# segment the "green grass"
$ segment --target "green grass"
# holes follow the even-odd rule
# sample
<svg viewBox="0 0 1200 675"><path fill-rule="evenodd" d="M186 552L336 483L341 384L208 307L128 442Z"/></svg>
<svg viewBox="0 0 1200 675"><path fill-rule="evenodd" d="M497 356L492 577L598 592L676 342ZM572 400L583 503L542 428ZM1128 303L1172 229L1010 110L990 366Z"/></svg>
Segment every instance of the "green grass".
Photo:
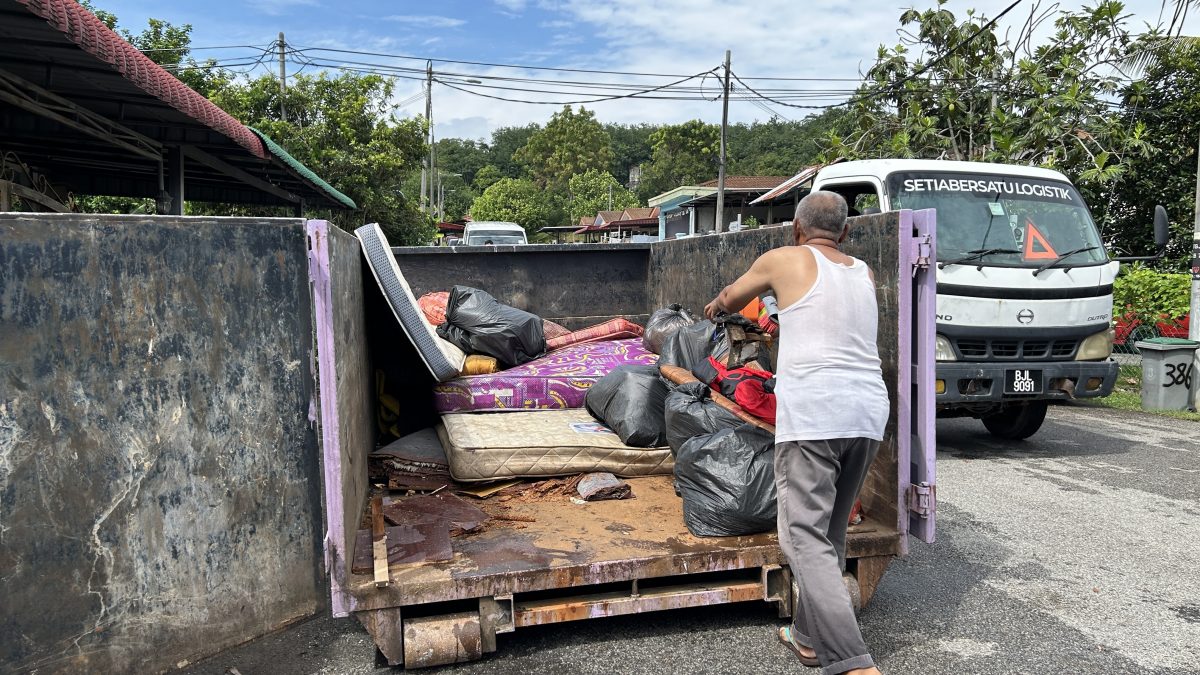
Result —
<svg viewBox="0 0 1200 675"><path fill-rule="evenodd" d="M1141 374L1140 367L1128 366L1122 366L1112 393L1107 397L1092 399L1095 403L1104 406L1118 409L1149 413L1177 419L1192 421L1200 421L1200 413L1185 411L1144 409L1141 404Z"/></svg>

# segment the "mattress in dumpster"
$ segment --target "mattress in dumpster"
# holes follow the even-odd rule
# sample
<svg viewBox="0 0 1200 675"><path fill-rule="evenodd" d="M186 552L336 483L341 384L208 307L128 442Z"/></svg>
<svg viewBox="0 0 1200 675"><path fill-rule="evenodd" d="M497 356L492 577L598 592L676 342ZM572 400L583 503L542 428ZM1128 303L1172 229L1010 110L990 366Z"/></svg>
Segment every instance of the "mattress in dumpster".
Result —
<svg viewBox="0 0 1200 675"><path fill-rule="evenodd" d="M674 467L670 448L637 448L625 446L613 432L594 420L584 409L570 409L489 414L467 413L443 415L438 429L454 479L461 481L478 481L502 478L558 476L590 472L609 472L622 477L631 477L671 473Z"/></svg>
<svg viewBox="0 0 1200 675"><path fill-rule="evenodd" d="M617 367L623 365L655 365L658 357L644 348L640 339L626 339L579 345L558 350L520 366L491 374L459 377L434 386L435 409L441 413L484 411L493 412L538 409L556 409L583 408L587 388Z"/></svg>

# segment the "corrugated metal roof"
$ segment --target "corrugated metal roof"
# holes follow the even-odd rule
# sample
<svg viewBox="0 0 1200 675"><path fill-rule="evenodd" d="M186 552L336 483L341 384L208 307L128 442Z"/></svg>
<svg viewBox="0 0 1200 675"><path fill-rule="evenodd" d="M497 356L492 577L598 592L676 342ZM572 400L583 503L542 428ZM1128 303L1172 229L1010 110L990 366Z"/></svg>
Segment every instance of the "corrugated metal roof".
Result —
<svg viewBox="0 0 1200 675"><path fill-rule="evenodd" d="M759 189L768 190L775 187L789 179L785 176L725 176L725 190L750 190ZM719 178L698 184L698 187L718 187Z"/></svg>
<svg viewBox="0 0 1200 675"><path fill-rule="evenodd" d="M350 209L356 209L357 207L354 201L336 189L317 175L311 170L293 157L271 139L260 131L251 127L245 127L259 137L262 142L272 155L277 158L290 168L304 180L333 200Z"/></svg>
<svg viewBox="0 0 1200 675"><path fill-rule="evenodd" d="M266 159L266 150L254 133L226 112L181 82L110 29L99 19L73 0L15 0L30 12L42 19L92 56L112 66L128 80L147 93L167 103L173 108L231 139L258 158Z"/></svg>
<svg viewBox="0 0 1200 675"><path fill-rule="evenodd" d="M757 198L751 202L752 205L764 202L772 201L781 196L800 186L805 182L815 177L816 173L829 164L822 164L805 167L792 177L785 180L773 189ZM831 163L837 163L843 160L839 159Z"/></svg>

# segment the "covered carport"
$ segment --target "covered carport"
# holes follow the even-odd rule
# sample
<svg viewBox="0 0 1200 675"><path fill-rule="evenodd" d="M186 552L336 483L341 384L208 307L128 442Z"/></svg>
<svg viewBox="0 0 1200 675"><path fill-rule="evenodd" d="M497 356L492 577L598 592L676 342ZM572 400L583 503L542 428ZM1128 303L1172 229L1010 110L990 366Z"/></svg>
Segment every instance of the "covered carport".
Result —
<svg viewBox="0 0 1200 675"><path fill-rule="evenodd" d="M355 209L354 202L311 171L266 136L248 127L168 73L73 0L0 0L0 211L11 210L13 196L39 210L70 211L72 195L100 195L155 199L157 213L183 215L183 201L290 207L297 216L307 207Z"/></svg>

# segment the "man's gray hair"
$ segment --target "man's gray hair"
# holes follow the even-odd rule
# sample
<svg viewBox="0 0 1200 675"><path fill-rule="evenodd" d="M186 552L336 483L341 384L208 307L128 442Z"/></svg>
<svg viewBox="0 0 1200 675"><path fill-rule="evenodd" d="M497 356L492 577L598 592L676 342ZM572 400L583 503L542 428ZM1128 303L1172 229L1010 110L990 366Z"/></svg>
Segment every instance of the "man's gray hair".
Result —
<svg viewBox="0 0 1200 675"><path fill-rule="evenodd" d="M835 239L839 238L843 233L848 212L848 207L844 198L837 193L818 190L810 193L799 202L795 211L794 230L797 235L802 231L808 236L825 236Z"/></svg>

